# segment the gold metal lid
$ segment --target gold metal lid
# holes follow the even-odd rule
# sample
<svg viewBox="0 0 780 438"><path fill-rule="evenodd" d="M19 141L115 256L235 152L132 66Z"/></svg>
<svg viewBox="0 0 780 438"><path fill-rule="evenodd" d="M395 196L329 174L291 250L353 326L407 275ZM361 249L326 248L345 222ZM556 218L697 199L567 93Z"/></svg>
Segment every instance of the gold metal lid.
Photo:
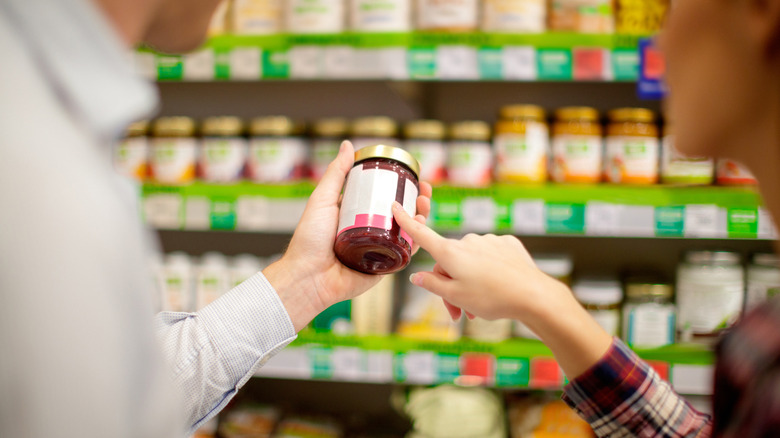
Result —
<svg viewBox="0 0 780 438"><path fill-rule="evenodd" d="M357 162L372 158L385 158L394 160L404 164L411 169L419 179L420 167L419 162L409 153L403 149L384 145L376 145L362 148L355 153L355 162Z"/></svg>
<svg viewBox="0 0 780 438"><path fill-rule="evenodd" d="M499 114L501 119L530 119L539 121L543 121L546 116L545 110L541 107L536 105L518 104L513 105L508 105L501 107Z"/></svg>
<svg viewBox="0 0 780 438"><path fill-rule="evenodd" d="M435 140L440 140L444 138L445 134L445 126L442 122L435 120L414 120L405 124L404 129L405 138Z"/></svg>
<svg viewBox="0 0 780 438"><path fill-rule="evenodd" d="M648 297L671 298L673 295L673 289L672 285L660 282L649 282L645 281L633 282L629 280L626 284L626 295L630 298Z"/></svg>
<svg viewBox="0 0 780 438"><path fill-rule="evenodd" d="M629 122L652 123L655 121L655 113L651 110L643 108L617 108L619 109L614 109L608 112L609 119L614 122Z"/></svg>
<svg viewBox="0 0 780 438"><path fill-rule="evenodd" d="M186 137L194 135L196 126L195 122L192 118L178 116L180 117L162 117L154 121L152 131L154 136L163 137Z"/></svg>
<svg viewBox="0 0 780 438"><path fill-rule="evenodd" d="M599 118L599 112L595 108L589 107L582 107L573 106L567 107L560 108L555 111L555 116L557 120L564 121L583 120L596 122Z"/></svg>
<svg viewBox="0 0 780 438"><path fill-rule="evenodd" d="M130 124L126 129L125 133L126 137L134 137L143 136L147 134L149 130L149 120L140 120L142 121L137 121Z"/></svg>
<svg viewBox="0 0 780 438"><path fill-rule="evenodd" d="M282 116L267 116L263 117L258 117L251 120L249 130L250 134L256 136L279 136L302 135L305 130L305 125L301 122L295 121L288 117Z"/></svg>
<svg viewBox="0 0 780 438"><path fill-rule="evenodd" d="M396 137L398 129L397 124L393 119L383 116L374 116L355 119L352 125L351 134L356 137Z"/></svg>
<svg viewBox="0 0 780 438"><path fill-rule="evenodd" d="M220 116L218 117L210 117L203 120L201 128L201 134L205 136L239 136L243 134L244 124L240 118L233 116Z"/></svg>
<svg viewBox="0 0 780 438"><path fill-rule="evenodd" d="M490 140L491 132L491 128L486 122L480 121L462 121L451 124L449 132L450 137L454 140L488 141Z"/></svg>
<svg viewBox="0 0 780 438"><path fill-rule="evenodd" d="M346 137L349 130L349 123L347 119L343 118L326 118L317 120L316 120L313 125L312 131L315 136L324 137Z"/></svg>

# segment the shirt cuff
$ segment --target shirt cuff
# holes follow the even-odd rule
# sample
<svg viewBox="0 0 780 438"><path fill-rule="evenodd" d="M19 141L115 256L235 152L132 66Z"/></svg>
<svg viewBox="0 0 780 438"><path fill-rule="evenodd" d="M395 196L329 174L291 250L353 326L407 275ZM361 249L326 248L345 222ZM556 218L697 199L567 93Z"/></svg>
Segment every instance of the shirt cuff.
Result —
<svg viewBox="0 0 780 438"><path fill-rule="evenodd" d="M209 333L212 341L223 357L223 361L229 372L241 385L274 355L297 337L293 324L276 291L262 273L257 273L200 311L198 317ZM247 364L252 364L249 370Z"/></svg>

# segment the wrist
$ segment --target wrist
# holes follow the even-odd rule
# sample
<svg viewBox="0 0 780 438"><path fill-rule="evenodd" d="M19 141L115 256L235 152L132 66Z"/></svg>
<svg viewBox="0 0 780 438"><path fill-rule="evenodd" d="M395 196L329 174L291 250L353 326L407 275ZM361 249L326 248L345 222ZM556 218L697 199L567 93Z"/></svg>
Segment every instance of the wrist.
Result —
<svg viewBox="0 0 780 438"><path fill-rule="evenodd" d="M263 270L263 274L276 291L292 322L296 332L304 328L310 321L327 307L318 297L315 289L312 285L311 276L296 270L294 265L284 258L270 265Z"/></svg>

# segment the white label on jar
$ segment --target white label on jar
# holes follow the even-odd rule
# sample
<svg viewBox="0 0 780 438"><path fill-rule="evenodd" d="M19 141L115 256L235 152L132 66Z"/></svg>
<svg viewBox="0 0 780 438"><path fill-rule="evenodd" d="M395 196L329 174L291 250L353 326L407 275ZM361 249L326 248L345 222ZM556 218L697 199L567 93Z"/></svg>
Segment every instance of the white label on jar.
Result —
<svg viewBox="0 0 780 438"><path fill-rule="evenodd" d="M344 25L345 13L343 0L286 0L287 8L287 31L293 33L341 33L344 29Z"/></svg>
<svg viewBox="0 0 780 438"><path fill-rule="evenodd" d="M411 0L351 0L352 7L351 14L351 20L352 30L358 31L375 32L403 32L411 29Z"/></svg>
<svg viewBox="0 0 780 438"><path fill-rule="evenodd" d="M482 30L488 32L512 32L541 33L546 30L546 4L545 0L483 0Z"/></svg>
<svg viewBox="0 0 780 438"><path fill-rule="evenodd" d="M688 157L680 153L674 146L674 136L668 135L663 138L662 149L661 173L664 178L674 178L679 179L683 182L703 182L707 183L712 181L714 170L714 160L707 158Z"/></svg>
<svg viewBox="0 0 780 438"><path fill-rule="evenodd" d="M230 182L240 180L245 163L247 154L247 145L246 140L239 138L213 138L204 138L201 143L201 151L199 160L201 177L204 181L211 182Z"/></svg>
<svg viewBox="0 0 780 438"><path fill-rule="evenodd" d="M191 272L189 269L185 269L174 267L164 267L160 276L159 275L160 289L162 290L163 310L177 312L187 312L192 310L192 293Z"/></svg>
<svg viewBox="0 0 780 438"><path fill-rule="evenodd" d="M152 177L156 182L174 184L189 182L193 180L195 176L195 167L197 152L197 143L196 139L187 137L188 138L156 138L152 139L152 145L150 163L150 169Z"/></svg>
<svg viewBox="0 0 780 438"><path fill-rule="evenodd" d="M202 269L198 276L196 295L197 311L221 297L226 292L228 288L227 284L228 280L226 276L227 272L217 267L217 269L211 268Z"/></svg>
<svg viewBox="0 0 780 438"><path fill-rule="evenodd" d="M526 123L526 134L513 134L509 133L496 135L494 139L497 157L496 173L498 179L504 181L521 181L542 182L546 180L547 174L547 163L549 144L547 127L538 123Z"/></svg>
<svg viewBox="0 0 780 438"><path fill-rule="evenodd" d="M313 179L317 180L321 179L330 163L337 157L341 142L337 139L323 138L313 140L311 170Z"/></svg>
<svg viewBox="0 0 780 438"><path fill-rule="evenodd" d="M478 3L476 0L418 0L417 5L418 29L424 30L439 29L472 29L477 27Z"/></svg>
<svg viewBox="0 0 780 438"><path fill-rule="evenodd" d="M446 176L446 150L442 141L432 140L407 140L405 143L405 149L420 163L420 180L426 181L432 184L437 184L443 182Z"/></svg>
<svg viewBox="0 0 780 438"><path fill-rule="evenodd" d="M620 319L620 311L616 309L614 310L588 310L588 312L593 318L606 332L612 336L617 336L618 334Z"/></svg>
<svg viewBox="0 0 780 438"><path fill-rule="evenodd" d="M269 137L267 138L254 138L250 140L250 147L247 165L247 172L250 179L257 182L283 182L299 179L304 176L308 155L307 146L304 139L292 137L281 137L277 138Z"/></svg>
<svg viewBox="0 0 780 438"><path fill-rule="evenodd" d="M449 182L455 185L470 186L485 186L490 184L491 180L493 161L493 153L489 143L476 141L457 141L451 143L448 150L447 167Z"/></svg>
<svg viewBox="0 0 780 438"><path fill-rule="evenodd" d="M658 347L674 343L675 327L675 310L673 305L669 304L646 303L644 304L627 304L624 308L624 338L629 346L649 347Z"/></svg>
<svg viewBox="0 0 780 438"><path fill-rule="evenodd" d="M399 174L393 170L377 169L364 169L362 164L358 164L349 172L344 190L339 218L338 234L353 228L369 227L380 228L390 230L393 224L392 204L396 199L399 181ZM404 184L404 191L403 198L399 201L410 216L414 217L416 213L416 200L419 192L411 180L407 179ZM411 239L402 231L401 236L411 244Z"/></svg>
<svg viewBox="0 0 780 438"><path fill-rule="evenodd" d="M401 143L398 139L389 137L356 137L351 140L354 150L357 151L363 148L371 146L382 145L401 148Z"/></svg>
<svg viewBox="0 0 780 438"><path fill-rule="evenodd" d="M237 34L250 34L254 35L278 33L281 29L281 0L235 0L233 4L233 13L232 18L233 28L233 32Z"/></svg>
<svg viewBox="0 0 780 438"><path fill-rule="evenodd" d="M678 323L678 329L683 332L691 332L697 334L709 334L721 329L726 328L735 322L742 309L744 288L742 282L731 282L723 281L719 282L701 283L683 280L678 280L677 291Z"/></svg>
<svg viewBox="0 0 780 438"><path fill-rule="evenodd" d="M618 183L631 183L650 184L655 183L658 177L659 143L658 138L648 137L622 136L609 136L606 141L606 177L609 182Z"/></svg>
<svg viewBox="0 0 780 438"><path fill-rule="evenodd" d="M600 136L582 135L564 135L553 137L552 148L553 159L552 164L552 179L557 182L594 182L599 180L602 172L602 140Z"/></svg>
<svg viewBox="0 0 780 438"><path fill-rule="evenodd" d="M148 157L148 139L145 137L130 137L122 140L119 144L115 151L114 160L114 164L116 169L120 174L140 180L144 178L146 173L146 165Z"/></svg>

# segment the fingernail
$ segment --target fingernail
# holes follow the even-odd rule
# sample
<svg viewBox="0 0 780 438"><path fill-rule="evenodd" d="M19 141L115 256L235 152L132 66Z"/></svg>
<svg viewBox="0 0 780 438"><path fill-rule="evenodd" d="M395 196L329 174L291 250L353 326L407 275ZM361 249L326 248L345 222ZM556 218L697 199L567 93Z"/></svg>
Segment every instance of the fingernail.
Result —
<svg viewBox="0 0 780 438"><path fill-rule="evenodd" d="M412 273L409 278L409 280L412 284L420 286L419 281L418 279L420 277L416 275L418 273Z"/></svg>

